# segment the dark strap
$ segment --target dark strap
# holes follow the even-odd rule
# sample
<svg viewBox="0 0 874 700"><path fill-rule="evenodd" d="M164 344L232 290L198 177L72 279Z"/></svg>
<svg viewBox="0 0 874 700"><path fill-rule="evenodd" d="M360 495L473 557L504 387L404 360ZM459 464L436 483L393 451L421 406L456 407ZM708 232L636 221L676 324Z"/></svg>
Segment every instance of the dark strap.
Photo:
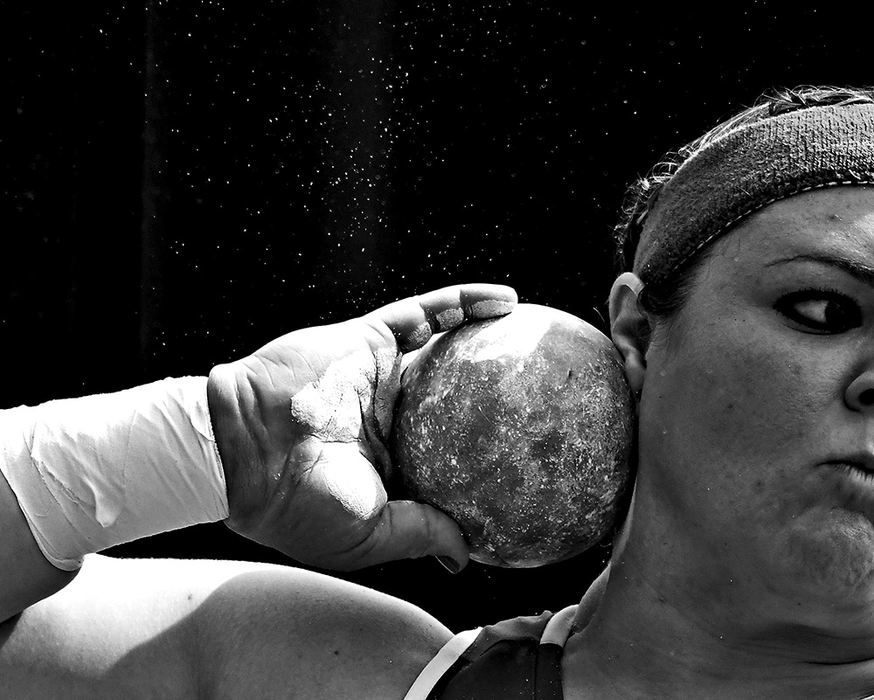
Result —
<svg viewBox="0 0 874 700"><path fill-rule="evenodd" d="M535 699L540 700L563 700L562 671L562 664L563 648L554 644L540 644L538 648L535 681Z"/></svg>
<svg viewBox="0 0 874 700"><path fill-rule="evenodd" d="M540 637L553 613L546 612L539 616L515 618L484 628L470 647L446 672L428 695L429 700L562 700L561 669L562 648L556 644L540 644Z"/></svg>

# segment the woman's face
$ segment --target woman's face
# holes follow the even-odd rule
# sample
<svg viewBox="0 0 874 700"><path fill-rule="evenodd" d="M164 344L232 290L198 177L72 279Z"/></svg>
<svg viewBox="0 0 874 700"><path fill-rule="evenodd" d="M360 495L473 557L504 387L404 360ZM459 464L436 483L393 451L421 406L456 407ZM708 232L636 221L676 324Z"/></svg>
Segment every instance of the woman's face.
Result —
<svg viewBox="0 0 874 700"><path fill-rule="evenodd" d="M851 595L874 599L874 188L840 187L801 195L769 205L712 245L712 253L699 272L687 304L671 322L657 325L648 348L640 409L640 460L635 509L673 523L676 536L712 555L713 566L731 576L750 577L769 590L799 600Z"/></svg>

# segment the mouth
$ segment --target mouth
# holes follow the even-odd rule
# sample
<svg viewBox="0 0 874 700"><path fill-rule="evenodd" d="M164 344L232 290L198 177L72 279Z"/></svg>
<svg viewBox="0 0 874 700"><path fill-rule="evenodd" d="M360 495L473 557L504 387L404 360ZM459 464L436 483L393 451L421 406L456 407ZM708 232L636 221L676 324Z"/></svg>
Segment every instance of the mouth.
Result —
<svg viewBox="0 0 874 700"><path fill-rule="evenodd" d="M837 456L823 464L833 476L833 486L837 488L834 494L838 500L832 505L840 509L861 513L870 523L874 524L874 456L865 452L854 454Z"/></svg>
<svg viewBox="0 0 874 700"><path fill-rule="evenodd" d="M827 466L831 467L842 473L852 481L869 489L874 485L874 459L866 455L861 457L844 458L827 462Z"/></svg>
<svg viewBox="0 0 874 700"><path fill-rule="evenodd" d="M849 471L860 475L866 478L874 480L874 470L869 468L864 464L856 461L846 460L842 460L840 461L829 462L830 465L844 471Z"/></svg>

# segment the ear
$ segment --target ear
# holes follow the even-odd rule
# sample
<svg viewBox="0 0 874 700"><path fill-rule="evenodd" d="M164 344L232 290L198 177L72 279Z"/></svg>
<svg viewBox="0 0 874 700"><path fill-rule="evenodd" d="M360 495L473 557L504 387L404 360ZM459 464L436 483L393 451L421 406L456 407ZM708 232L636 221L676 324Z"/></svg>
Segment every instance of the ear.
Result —
<svg viewBox="0 0 874 700"><path fill-rule="evenodd" d="M639 396L643 386L646 364L645 356L651 329L649 319L640 307L638 300L638 296L643 287L642 280L631 272L624 272L615 281L610 292L609 303L610 326L612 339L623 358L625 375L635 396Z"/></svg>

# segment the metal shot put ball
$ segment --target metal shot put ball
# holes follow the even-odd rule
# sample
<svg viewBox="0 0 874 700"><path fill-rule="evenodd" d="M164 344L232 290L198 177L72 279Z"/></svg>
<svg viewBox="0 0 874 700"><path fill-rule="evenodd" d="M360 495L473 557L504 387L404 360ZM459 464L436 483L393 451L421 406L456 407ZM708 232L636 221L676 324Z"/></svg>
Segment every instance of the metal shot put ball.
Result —
<svg viewBox="0 0 874 700"><path fill-rule="evenodd" d="M467 539L474 561L505 567L536 567L572 557L604 538L612 526L618 501L629 482L628 460L634 426L634 404L613 342L588 323L565 312L543 306L522 304L505 317L467 324L437 338L423 348L403 373L392 435L393 459L407 497L432 504L454 518Z"/></svg>

